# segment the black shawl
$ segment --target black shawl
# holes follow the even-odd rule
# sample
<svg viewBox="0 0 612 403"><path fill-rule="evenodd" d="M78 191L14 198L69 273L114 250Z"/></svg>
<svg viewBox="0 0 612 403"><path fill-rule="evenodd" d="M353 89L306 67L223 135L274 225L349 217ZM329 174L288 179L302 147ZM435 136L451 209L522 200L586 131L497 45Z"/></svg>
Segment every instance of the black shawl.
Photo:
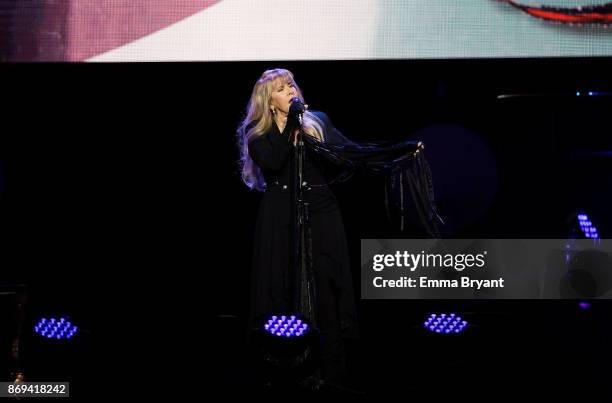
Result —
<svg viewBox="0 0 612 403"><path fill-rule="evenodd" d="M329 119L324 113L317 111L316 115L324 124L324 141L320 142L308 135L304 135L304 142L309 149L335 165L338 169L338 173L329 183L346 181L359 169L382 175L385 181L385 203L389 220L398 224L401 231L406 227L407 213L409 209L414 208L424 228L432 238L441 238L440 229L444 222L438 213L436 208L430 167L423 153L424 145L420 142L405 140L393 143L385 141L361 143L351 141L334 128Z"/></svg>

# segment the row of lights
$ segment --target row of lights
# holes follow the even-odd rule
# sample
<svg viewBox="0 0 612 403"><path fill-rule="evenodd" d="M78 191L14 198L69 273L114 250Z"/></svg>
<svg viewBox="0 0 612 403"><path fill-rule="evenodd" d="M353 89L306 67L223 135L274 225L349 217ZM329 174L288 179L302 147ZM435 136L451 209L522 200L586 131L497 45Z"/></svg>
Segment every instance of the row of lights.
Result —
<svg viewBox="0 0 612 403"><path fill-rule="evenodd" d="M576 94L576 96L594 96L607 95L611 95L611 93L609 92L600 92L590 91L586 91L580 92L582 91L577 91Z"/></svg>
<svg viewBox="0 0 612 403"><path fill-rule="evenodd" d="M298 337L302 336L310 330L309 326L306 322L293 315L289 316L279 316L273 315L263 326L264 330L269 334L280 337ZM442 314L431 313L424 323L424 327L429 331L440 334L456 334L461 332L468 326L468 322L464 320L458 315L454 313L440 313Z"/></svg>
<svg viewBox="0 0 612 403"><path fill-rule="evenodd" d="M462 332L468 327L468 322L458 315L454 313L440 313L442 314L431 313L427 318L423 324L424 328L431 332L439 334L457 334ZM309 330L309 326L303 321L295 316L272 316L264 325L265 331L275 336L290 337L299 337L305 334ZM587 309L592 305L588 302L583 301L579 303L580 308Z"/></svg>

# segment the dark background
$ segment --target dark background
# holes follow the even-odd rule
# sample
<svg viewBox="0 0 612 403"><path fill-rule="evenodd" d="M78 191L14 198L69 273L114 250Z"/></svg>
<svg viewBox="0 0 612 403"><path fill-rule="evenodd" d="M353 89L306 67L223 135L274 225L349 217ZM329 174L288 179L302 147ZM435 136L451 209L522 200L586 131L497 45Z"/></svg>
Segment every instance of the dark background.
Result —
<svg viewBox="0 0 612 403"><path fill-rule="evenodd" d="M23 340L23 365L31 380L70 377L75 394L87 395L100 388L100 379L158 381L212 379L220 388L255 390L251 364L245 357L244 326L248 303L251 244L259 196L240 183L235 133L256 78L267 68L284 67L292 70L311 108L325 111L338 129L353 140L401 139L407 137L425 140L441 212L449 221L448 238L568 238L570 217L579 208L589 212L603 239L612 231L612 144L609 120L612 96L576 96L577 91L611 92L611 59L561 59L130 64L0 64L4 81L0 159L0 265L3 284L27 284L28 300ZM359 301L361 341L350 345L351 372L360 389L372 393L425 392L431 388L462 388L462 392L534 387L544 394L566 389L605 392L604 381L610 372L610 303L596 300L588 311L577 308L577 301ZM382 190L375 178L360 175L335 189L344 218L357 280L360 239L423 236L416 225L401 233L386 222ZM68 312L84 330L70 347L42 349L39 339L29 336L32 321L41 314ZM419 327L426 314L440 310L462 312L474 325L464 336L450 340L425 335Z"/></svg>

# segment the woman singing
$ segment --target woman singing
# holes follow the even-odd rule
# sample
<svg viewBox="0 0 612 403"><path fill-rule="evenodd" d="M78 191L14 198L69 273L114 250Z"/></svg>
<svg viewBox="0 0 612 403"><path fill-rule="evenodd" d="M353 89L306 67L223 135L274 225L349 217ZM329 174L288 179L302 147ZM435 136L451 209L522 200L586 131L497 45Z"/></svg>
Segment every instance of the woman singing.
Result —
<svg viewBox="0 0 612 403"><path fill-rule="evenodd" d="M251 318L255 326L268 314L294 312L295 272L293 267L294 211L293 185L294 145L299 130L312 141L325 142L340 136L324 113L305 110L301 91L295 82L292 73L284 69L266 70L256 83L247 108L246 117L237 131L241 149L242 177L247 187L263 192L254 237ZM307 149L304 167L304 199L307 204L311 246L311 258L315 288L315 307L316 323L321 336L321 376L325 381L339 382L344 368L342 337L355 337L357 333L355 307L347 244L341 215L334 195L327 184L326 160ZM302 114L302 124L298 118L298 114Z"/></svg>
<svg viewBox="0 0 612 403"><path fill-rule="evenodd" d="M346 236L336 198L328 186L333 182L346 179L359 167L385 176L385 197L389 217L398 217L403 230L407 208L417 212L426 231L433 236L437 236L439 219L435 209L429 169L423 156L421 143L407 141L391 144L383 142L358 144L349 140L334 128L326 114L306 109L302 94L290 71L283 69L266 70L254 85L244 119L238 129L238 140L241 156L242 179L249 188L263 192L255 231L254 242L250 323L254 329L269 315L297 312L315 323L320 335L321 378L330 384L342 382L344 367L344 339L357 337L356 313ZM297 215L295 181L296 142L299 137L305 144L302 184L306 229L302 236L296 229ZM309 258L306 270L311 276L304 280L303 271L296 270L295 238L304 239ZM304 282L312 286L313 304L304 304Z"/></svg>

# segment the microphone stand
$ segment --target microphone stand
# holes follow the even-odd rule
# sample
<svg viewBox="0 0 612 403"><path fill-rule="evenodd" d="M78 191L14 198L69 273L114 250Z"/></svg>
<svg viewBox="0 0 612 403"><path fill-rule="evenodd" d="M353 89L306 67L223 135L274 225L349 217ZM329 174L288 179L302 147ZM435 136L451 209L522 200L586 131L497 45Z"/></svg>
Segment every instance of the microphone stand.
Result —
<svg viewBox="0 0 612 403"><path fill-rule="evenodd" d="M317 328L316 312L314 275L312 265L312 246L309 211L309 203L305 201L305 192L307 184L304 180L304 172L305 150L302 127L302 116L299 115L300 127L296 134L296 140L294 143L294 172L293 191L295 204L294 229L294 262L297 284L295 296L297 309L299 313L309 320L313 328Z"/></svg>

